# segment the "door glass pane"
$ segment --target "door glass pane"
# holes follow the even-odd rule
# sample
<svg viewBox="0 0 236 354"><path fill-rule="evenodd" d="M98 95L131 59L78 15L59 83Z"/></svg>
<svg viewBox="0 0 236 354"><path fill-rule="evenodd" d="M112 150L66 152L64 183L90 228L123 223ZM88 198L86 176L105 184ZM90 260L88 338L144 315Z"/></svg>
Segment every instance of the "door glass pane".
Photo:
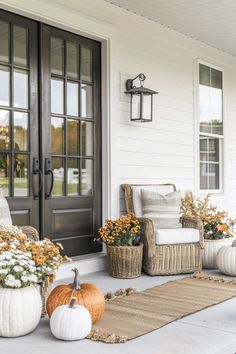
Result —
<svg viewBox="0 0 236 354"><path fill-rule="evenodd" d="M29 164L28 157L27 155L17 154L15 154L14 157L14 196L28 196L29 194L28 190L29 182L29 172L28 168Z"/></svg>
<svg viewBox="0 0 236 354"><path fill-rule="evenodd" d="M9 150L10 148L10 136L9 119L9 111L4 110L0 110L0 150Z"/></svg>
<svg viewBox="0 0 236 354"><path fill-rule="evenodd" d="M60 196L64 195L64 159L62 158L52 158L52 167L54 178L54 184L52 192L53 197L54 196Z"/></svg>
<svg viewBox="0 0 236 354"><path fill-rule="evenodd" d="M55 79L51 79L51 112L54 113L59 114L63 114L64 112L64 97L63 93L64 89L64 81L62 80Z"/></svg>
<svg viewBox="0 0 236 354"><path fill-rule="evenodd" d="M23 108L27 109L28 107L28 72L27 72L23 70L16 70L15 68L14 73L14 107Z"/></svg>
<svg viewBox="0 0 236 354"><path fill-rule="evenodd" d="M51 120L51 150L53 154L63 154L64 152L64 119L62 118L56 118L52 117Z"/></svg>
<svg viewBox="0 0 236 354"><path fill-rule="evenodd" d="M81 99L81 113L82 117L91 118L93 117L93 87L89 85L82 84Z"/></svg>
<svg viewBox="0 0 236 354"><path fill-rule="evenodd" d="M79 92L78 84L76 83L71 82L67 82L67 114L70 115L74 116L78 116L78 100L79 96L78 92Z"/></svg>
<svg viewBox="0 0 236 354"><path fill-rule="evenodd" d="M2 21L0 21L0 61L7 62L9 62L9 24Z"/></svg>
<svg viewBox="0 0 236 354"><path fill-rule="evenodd" d="M93 123L87 122L82 122L82 155L85 156L93 156Z"/></svg>
<svg viewBox="0 0 236 354"><path fill-rule="evenodd" d="M27 37L27 29L18 26L14 26L13 29L13 52L14 56L13 60L15 65L24 66L26 67L28 64L27 65L28 59L28 50L27 46L28 42Z"/></svg>
<svg viewBox="0 0 236 354"><path fill-rule="evenodd" d="M28 149L28 114L23 112L14 112L14 149L16 150L20 150L27 151Z"/></svg>
<svg viewBox="0 0 236 354"><path fill-rule="evenodd" d="M82 47L81 50L81 79L85 81L92 81L92 53L91 49L84 47Z"/></svg>
<svg viewBox="0 0 236 354"><path fill-rule="evenodd" d="M78 79L79 63L78 48L79 50L78 45L71 42L67 42L67 76L71 77L72 78Z"/></svg>
<svg viewBox="0 0 236 354"><path fill-rule="evenodd" d="M0 105L7 106L9 106L10 102L10 73L9 68L4 66L0 66Z"/></svg>
<svg viewBox="0 0 236 354"><path fill-rule="evenodd" d="M9 177L10 168L9 155L1 153L0 156L0 192L5 196L9 196L10 194L9 188L10 184L9 181L10 175Z"/></svg>
<svg viewBox="0 0 236 354"><path fill-rule="evenodd" d="M62 75L64 74L64 44L63 40L55 37L51 37L51 71L53 74Z"/></svg>
<svg viewBox="0 0 236 354"><path fill-rule="evenodd" d="M79 155L79 122L80 121L76 120L67 119L67 154L70 155Z"/></svg>
<svg viewBox="0 0 236 354"><path fill-rule="evenodd" d="M78 195L78 190L79 176L79 172L78 165L79 161L78 159L70 158L68 159L67 174L67 194L70 195Z"/></svg>
<svg viewBox="0 0 236 354"><path fill-rule="evenodd" d="M92 195L93 193L93 160L85 159L83 159L82 162L82 171L81 180L82 178L81 185L81 194L84 195Z"/></svg>

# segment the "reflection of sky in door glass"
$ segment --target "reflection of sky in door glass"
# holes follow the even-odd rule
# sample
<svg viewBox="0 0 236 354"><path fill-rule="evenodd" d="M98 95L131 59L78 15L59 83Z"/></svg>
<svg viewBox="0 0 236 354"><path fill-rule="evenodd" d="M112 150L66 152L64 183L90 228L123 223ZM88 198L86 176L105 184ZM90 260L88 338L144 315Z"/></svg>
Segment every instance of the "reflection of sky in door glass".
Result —
<svg viewBox="0 0 236 354"><path fill-rule="evenodd" d="M15 70L14 73L14 107L24 108L28 108L28 73L24 71L20 70Z"/></svg>
<svg viewBox="0 0 236 354"><path fill-rule="evenodd" d="M10 88L10 76L8 67L0 66L0 105L7 106L9 106Z"/></svg>

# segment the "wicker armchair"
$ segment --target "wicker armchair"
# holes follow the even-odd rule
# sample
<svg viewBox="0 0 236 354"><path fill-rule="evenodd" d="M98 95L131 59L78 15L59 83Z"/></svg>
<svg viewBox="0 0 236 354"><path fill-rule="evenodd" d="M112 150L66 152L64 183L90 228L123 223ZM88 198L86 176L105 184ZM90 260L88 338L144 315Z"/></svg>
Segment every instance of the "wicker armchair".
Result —
<svg viewBox="0 0 236 354"><path fill-rule="evenodd" d="M188 273L202 270L201 250L204 246L203 229L202 221L188 218L181 218L182 228L193 228L199 230L199 242L189 243L167 244L157 245L156 242L155 232L152 220L147 218L139 217L142 225L142 233L141 240L144 245L143 264L143 271L151 275L164 275ZM153 187L159 188L159 186L163 186L171 191L175 191L176 187L172 184L154 185L148 185L122 184L122 188L124 192L125 203L127 212L133 212L138 218L137 211L135 214L135 208L133 198L133 187L143 188L148 187L149 189Z"/></svg>

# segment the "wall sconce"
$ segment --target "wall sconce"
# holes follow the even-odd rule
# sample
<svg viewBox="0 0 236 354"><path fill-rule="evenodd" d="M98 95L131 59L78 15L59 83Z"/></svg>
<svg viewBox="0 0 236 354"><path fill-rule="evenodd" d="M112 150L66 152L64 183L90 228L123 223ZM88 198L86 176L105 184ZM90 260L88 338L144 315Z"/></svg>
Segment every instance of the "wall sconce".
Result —
<svg viewBox="0 0 236 354"><path fill-rule="evenodd" d="M129 94L131 98L130 105L130 120L140 122L151 122L153 115L153 95L159 93L155 91L144 87L144 82L146 77L142 72L133 79L128 79L126 82L126 89L125 93ZM134 86L133 82L137 79L141 82L139 87Z"/></svg>

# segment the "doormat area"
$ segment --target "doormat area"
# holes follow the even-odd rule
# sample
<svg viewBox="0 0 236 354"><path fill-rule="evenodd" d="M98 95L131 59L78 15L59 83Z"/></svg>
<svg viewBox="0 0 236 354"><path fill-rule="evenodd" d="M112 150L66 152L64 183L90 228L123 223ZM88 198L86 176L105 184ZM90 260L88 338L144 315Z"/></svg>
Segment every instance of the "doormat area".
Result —
<svg viewBox="0 0 236 354"><path fill-rule="evenodd" d="M94 325L88 338L95 341L100 341L108 343L123 343L127 341L143 335L160 328L176 320L232 298L236 296L236 282L206 275L202 273L196 273L191 276L180 280L171 281L145 290L141 292L133 292L128 290L125 294L121 294L107 301L104 317Z"/></svg>

